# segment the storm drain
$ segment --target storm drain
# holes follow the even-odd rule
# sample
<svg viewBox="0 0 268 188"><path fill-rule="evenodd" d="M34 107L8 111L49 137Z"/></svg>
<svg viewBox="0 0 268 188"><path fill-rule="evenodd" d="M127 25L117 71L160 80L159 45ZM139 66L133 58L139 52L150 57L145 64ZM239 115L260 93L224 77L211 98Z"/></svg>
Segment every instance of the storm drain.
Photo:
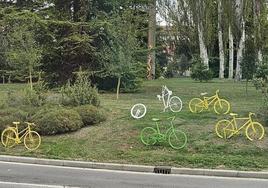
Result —
<svg viewBox="0 0 268 188"><path fill-rule="evenodd" d="M154 173L161 174L170 174L171 172L171 167L155 167L154 169Z"/></svg>

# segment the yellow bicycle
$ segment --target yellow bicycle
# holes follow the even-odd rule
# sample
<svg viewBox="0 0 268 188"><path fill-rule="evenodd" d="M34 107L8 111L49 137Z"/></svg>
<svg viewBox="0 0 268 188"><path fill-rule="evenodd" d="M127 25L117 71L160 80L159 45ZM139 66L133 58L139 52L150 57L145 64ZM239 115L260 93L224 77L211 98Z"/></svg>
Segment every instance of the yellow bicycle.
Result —
<svg viewBox="0 0 268 188"><path fill-rule="evenodd" d="M32 126L36 125L33 123L25 122L27 125L27 127L21 131L19 133L18 126L21 123L19 122L14 122L12 123L16 126L12 127L8 127L5 129L4 130L1 135L1 141L4 146L8 148L10 148L14 146L16 144L22 143L22 139L24 138L24 145L27 149L32 151L33 150L37 149L40 146L41 142L41 138L39 134L35 131L31 130L31 126Z"/></svg>
<svg viewBox="0 0 268 188"><path fill-rule="evenodd" d="M243 118L239 118L235 117L239 114L231 113L230 114L233 118L231 121L227 120L222 120L217 123L215 127L216 134L221 138L226 139L238 134L244 127L245 129L245 134L247 138L251 141L256 140L261 140L264 136L264 127L258 122L256 122L252 120L252 116L256 114L250 112L249 115L249 117ZM240 128L239 128L237 124L237 120L240 120L245 121Z"/></svg>
<svg viewBox="0 0 268 188"><path fill-rule="evenodd" d="M212 105L214 102L214 110L216 114L227 114L230 110L230 104L227 100L220 98L219 97L218 92L219 94L219 90L217 90L215 95L214 95L210 97L205 97L205 96L208 93L201 93L201 96L204 96L204 97L203 100L199 98L193 98L189 103L189 108L192 113L199 113L203 111L205 109L207 110L211 104Z"/></svg>

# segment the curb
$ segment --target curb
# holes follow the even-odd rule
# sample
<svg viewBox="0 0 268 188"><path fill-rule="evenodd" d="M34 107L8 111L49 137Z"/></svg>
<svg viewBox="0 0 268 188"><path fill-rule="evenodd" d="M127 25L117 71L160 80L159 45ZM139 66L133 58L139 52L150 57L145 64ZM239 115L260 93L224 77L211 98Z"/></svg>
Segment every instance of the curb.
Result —
<svg viewBox="0 0 268 188"><path fill-rule="evenodd" d="M161 169L161 166L156 166L134 165L125 164L107 163L90 162L80 161L63 160L47 159L41 158L23 157L3 155L0 155L0 161L7 162L12 162L32 164L47 165L83 168L101 169L114 170L125 171L140 172L155 173L155 169ZM215 176L226 177L249 178L268 179L268 171L258 171L260 172L252 171L246 171L224 170L206 169L188 168L184 168L166 167L166 166L162 168L169 171L168 175L169 174L177 174L192 175Z"/></svg>

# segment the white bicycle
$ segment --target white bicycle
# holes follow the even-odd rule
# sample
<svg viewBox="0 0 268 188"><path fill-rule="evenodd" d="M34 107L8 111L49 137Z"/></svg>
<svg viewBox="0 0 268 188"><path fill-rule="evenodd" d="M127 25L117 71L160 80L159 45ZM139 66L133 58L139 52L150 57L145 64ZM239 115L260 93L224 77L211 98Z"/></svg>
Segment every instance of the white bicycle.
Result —
<svg viewBox="0 0 268 188"><path fill-rule="evenodd" d="M136 119L139 119L145 116L147 110L145 105L141 103L137 103L139 104L135 104L131 109L131 116Z"/></svg>
<svg viewBox="0 0 268 188"><path fill-rule="evenodd" d="M172 92L173 91L169 90L165 85L163 86L162 87L162 93L161 95L157 95L158 99L163 101L164 108L163 112L165 112L168 108L173 112L180 112L182 108L182 100L177 96L172 96L171 98Z"/></svg>

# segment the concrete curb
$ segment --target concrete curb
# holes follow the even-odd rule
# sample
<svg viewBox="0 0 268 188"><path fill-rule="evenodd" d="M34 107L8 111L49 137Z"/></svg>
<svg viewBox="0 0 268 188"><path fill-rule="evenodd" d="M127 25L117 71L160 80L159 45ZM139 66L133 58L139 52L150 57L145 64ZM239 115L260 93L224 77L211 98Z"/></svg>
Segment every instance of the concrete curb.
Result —
<svg viewBox="0 0 268 188"><path fill-rule="evenodd" d="M72 167L85 168L100 169L115 170L124 171L143 172L154 173L155 168L161 168L161 166L157 166L133 165L124 164L106 163L91 162L79 161L63 160L45 159L41 158L23 157L14 156L0 155L0 161L9 162L26 163L30 164L49 165L59 166ZM257 172L253 171L246 171L224 170L206 169L186 168L164 167L164 169L169 169L171 174L197 175L210 176L230 177L249 178L268 179L268 171L261 171Z"/></svg>

